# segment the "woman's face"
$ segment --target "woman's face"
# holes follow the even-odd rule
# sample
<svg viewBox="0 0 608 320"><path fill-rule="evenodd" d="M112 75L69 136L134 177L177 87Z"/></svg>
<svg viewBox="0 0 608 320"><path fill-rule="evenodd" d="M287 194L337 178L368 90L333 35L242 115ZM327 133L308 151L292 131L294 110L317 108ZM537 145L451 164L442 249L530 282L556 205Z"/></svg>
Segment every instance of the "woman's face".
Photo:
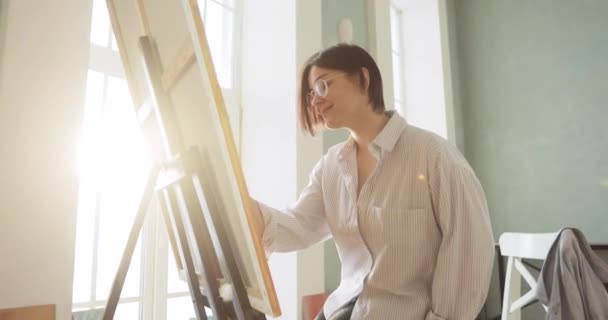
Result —
<svg viewBox="0 0 608 320"><path fill-rule="evenodd" d="M328 69L312 66L309 76L309 86L313 89L309 96L309 100L311 107L315 109L326 127L332 129L337 128L350 127L360 116L360 114L367 105L368 100L366 90L363 90L357 79L353 79L343 72L338 70Z"/></svg>

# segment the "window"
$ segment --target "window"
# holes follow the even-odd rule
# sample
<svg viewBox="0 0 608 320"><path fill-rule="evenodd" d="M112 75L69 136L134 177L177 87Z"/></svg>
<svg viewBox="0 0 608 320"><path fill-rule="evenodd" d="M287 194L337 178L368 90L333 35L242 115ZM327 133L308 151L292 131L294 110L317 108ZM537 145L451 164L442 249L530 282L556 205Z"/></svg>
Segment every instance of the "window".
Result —
<svg viewBox="0 0 608 320"><path fill-rule="evenodd" d="M403 27L402 20L402 11L393 4L391 4L390 11L391 39L391 45L393 76L394 108L403 114L405 114L405 102L404 96L405 92L404 77L404 72L403 67L404 63L403 40L403 36L402 31Z"/></svg>
<svg viewBox="0 0 608 320"><path fill-rule="evenodd" d="M91 26L89 68L87 79L84 122L80 150L80 179L73 294L73 310L86 310L105 306L142 194L150 165L145 149L143 136L137 121L121 62L116 41L113 35L105 0L93 0L93 10ZM190 319L195 315L187 284L179 279L172 253L169 248L164 222L155 204L151 203L145 224L140 235L121 295L115 319L148 319L152 313L155 319ZM235 138L238 142L240 111L238 61L236 41L240 18L234 0L200 0L199 4L219 82L222 87Z"/></svg>
<svg viewBox="0 0 608 320"><path fill-rule="evenodd" d="M93 7L89 68L87 79L84 120L80 153L80 181L73 295L73 306L75 310L104 307L131 228L130 222L134 219L149 165L143 142L143 137L138 127L127 84L122 70L115 40L111 31L108 15L104 0L94 0ZM142 277L145 261L142 252L142 238L137 245L117 310L116 319L140 319L143 298Z"/></svg>
<svg viewBox="0 0 608 320"><path fill-rule="evenodd" d="M447 53L447 42L442 39L442 25L445 7L434 1L395 1L391 5L390 12L392 56L395 91L395 105L407 119L409 124L431 131L443 137L447 137L446 106L446 89L445 84L447 80L444 71L444 57L449 57Z"/></svg>

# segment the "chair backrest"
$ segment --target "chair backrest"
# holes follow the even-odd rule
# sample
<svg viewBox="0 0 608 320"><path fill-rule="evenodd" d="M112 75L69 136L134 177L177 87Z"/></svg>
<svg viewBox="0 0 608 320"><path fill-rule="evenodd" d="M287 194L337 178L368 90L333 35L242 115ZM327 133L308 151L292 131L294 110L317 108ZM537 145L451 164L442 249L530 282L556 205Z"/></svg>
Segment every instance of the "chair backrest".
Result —
<svg viewBox="0 0 608 320"><path fill-rule="evenodd" d="M502 313L501 320L519 320L521 308L536 299L535 293L537 284L537 280L522 262L522 259L527 259L544 260L553 243L559 234L555 233L503 233L499 239L499 245L502 256L508 257L503 298ZM522 277L530 287L530 291L522 295L521 292L521 281Z"/></svg>

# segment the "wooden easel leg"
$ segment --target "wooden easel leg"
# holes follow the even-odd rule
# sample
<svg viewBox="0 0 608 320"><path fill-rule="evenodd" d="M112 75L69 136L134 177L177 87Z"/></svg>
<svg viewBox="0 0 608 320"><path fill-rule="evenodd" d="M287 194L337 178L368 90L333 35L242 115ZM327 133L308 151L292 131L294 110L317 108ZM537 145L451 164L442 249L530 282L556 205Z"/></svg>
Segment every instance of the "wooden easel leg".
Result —
<svg viewBox="0 0 608 320"><path fill-rule="evenodd" d="M165 188L162 192L164 201L161 201L161 208L164 212L164 216L169 219L169 221L165 220L166 229L172 229L174 234L177 236L177 243L180 260L185 266L187 281L193 302L197 319L202 320L206 320L207 318L204 306L209 305L209 301L203 297L200 291L200 286L192 258L192 254L187 238L183 221L178 212L177 206L177 202L175 198L175 193Z"/></svg>
<svg viewBox="0 0 608 320"><path fill-rule="evenodd" d="M252 308L251 304L234 256L234 252L231 246L225 226L225 222L221 215L227 211L221 204L221 202L209 202L205 201L205 196L212 199L219 198L219 196L212 186L217 185L215 176L211 170L205 170L204 167L210 167L210 160L205 152L200 152L198 148L192 148L188 150L188 155L185 166L192 175L192 181L199 205L204 216L202 220L206 221L207 228L211 237L213 248L217 254L217 258L221 267L224 280L232 285L233 293L232 303L237 319L249 320L260 319L260 314L264 320L264 315L259 313Z"/></svg>
<svg viewBox="0 0 608 320"><path fill-rule="evenodd" d="M137 242L139 234L145 219L149 204L153 195L154 190L159 171L159 167L154 167L149 173L148 178L138 209L136 216L131 229L127 244L124 251L108 300L105 307L103 319L106 320L112 320L114 317L116 309L120 296Z"/></svg>
<svg viewBox="0 0 608 320"><path fill-rule="evenodd" d="M203 219L203 215L196 199L196 195L191 182L186 179L179 184L175 189L177 198L182 200L180 208L185 225L190 225L201 260L202 271L205 281L203 284L205 293L213 308L214 314L217 319L228 319L228 312L225 305L219 295L219 279L223 276L219 265L217 256L212 245L207 222Z"/></svg>

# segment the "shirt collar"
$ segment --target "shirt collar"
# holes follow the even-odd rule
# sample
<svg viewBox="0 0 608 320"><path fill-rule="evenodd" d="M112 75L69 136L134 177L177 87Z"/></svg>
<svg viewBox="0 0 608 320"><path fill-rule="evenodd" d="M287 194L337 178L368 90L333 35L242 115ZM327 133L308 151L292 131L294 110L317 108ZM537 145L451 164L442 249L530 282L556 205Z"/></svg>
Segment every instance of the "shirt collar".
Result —
<svg viewBox="0 0 608 320"><path fill-rule="evenodd" d="M377 146L382 151L389 152L393 150L402 133L407 126L406 120L398 113L393 110L386 111L386 113L389 117L389 120L384 127L376 137L371 144L373 146ZM356 146L356 142L352 136L350 136L344 143L339 152L341 158L348 153L354 150Z"/></svg>
<svg viewBox="0 0 608 320"><path fill-rule="evenodd" d="M407 125L406 120L398 113L393 110L386 111L386 113L389 117L389 121L387 123L374 140L371 144L377 145L382 151L389 152L393 150L397 142L401 136Z"/></svg>
<svg viewBox="0 0 608 320"><path fill-rule="evenodd" d="M355 150L356 146L356 143L353 137L349 135L349 137L344 143L340 149L338 153L338 156L339 160L343 160L346 155L351 152Z"/></svg>

